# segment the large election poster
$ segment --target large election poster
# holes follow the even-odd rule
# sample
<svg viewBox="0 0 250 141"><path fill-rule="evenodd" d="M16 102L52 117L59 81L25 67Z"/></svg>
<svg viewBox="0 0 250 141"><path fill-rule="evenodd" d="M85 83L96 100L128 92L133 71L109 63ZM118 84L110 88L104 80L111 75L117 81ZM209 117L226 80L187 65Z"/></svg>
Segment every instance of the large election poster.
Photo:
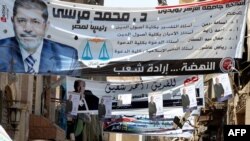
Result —
<svg viewBox="0 0 250 141"><path fill-rule="evenodd" d="M134 75L172 75L205 74L219 72L226 72L231 71L232 66L237 68L235 61L242 56L246 23L247 0L213 0L175 6L138 8L115 8L71 3L69 2L43 0L0 0L1 19L0 24L1 33L0 36L0 51L2 54L0 58L0 72L7 72L41 74L51 74L76 76L89 74L102 75L117 75L121 76Z"/></svg>

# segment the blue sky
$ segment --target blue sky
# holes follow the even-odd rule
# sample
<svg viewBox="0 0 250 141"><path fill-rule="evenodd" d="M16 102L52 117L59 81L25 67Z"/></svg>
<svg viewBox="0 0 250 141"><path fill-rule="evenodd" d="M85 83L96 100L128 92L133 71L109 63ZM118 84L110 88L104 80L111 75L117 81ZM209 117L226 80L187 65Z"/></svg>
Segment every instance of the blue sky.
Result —
<svg viewBox="0 0 250 141"><path fill-rule="evenodd" d="M104 6L111 7L153 7L157 6L158 2L157 0L105 0L104 2ZM168 5L174 5L178 4L179 0L167 0Z"/></svg>

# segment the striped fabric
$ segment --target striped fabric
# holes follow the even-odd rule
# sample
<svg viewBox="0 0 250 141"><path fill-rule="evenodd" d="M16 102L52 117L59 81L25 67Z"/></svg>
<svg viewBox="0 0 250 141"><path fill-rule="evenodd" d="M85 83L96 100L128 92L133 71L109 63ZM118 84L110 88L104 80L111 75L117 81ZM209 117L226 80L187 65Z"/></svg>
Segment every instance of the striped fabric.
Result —
<svg viewBox="0 0 250 141"><path fill-rule="evenodd" d="M34 71L33 66L35 63L35 59L31 56L33 55L29 55L25 60L28 66L28 68L27 72L30 73L35 73L35 69Z"/></svg>

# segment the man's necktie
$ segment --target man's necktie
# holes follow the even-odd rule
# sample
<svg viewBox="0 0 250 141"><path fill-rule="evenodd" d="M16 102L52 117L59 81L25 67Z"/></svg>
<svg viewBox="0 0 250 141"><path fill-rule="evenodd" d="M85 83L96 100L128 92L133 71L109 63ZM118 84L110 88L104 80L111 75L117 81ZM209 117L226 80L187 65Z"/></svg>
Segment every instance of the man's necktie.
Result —
<svg viewBox="0 0 250 141"><path fill-rule="evenodd" d="M30 73L34 73L35 71L33 68L33 66L35 62L35 59L31 56L33 55L29 55L25 60L27 64L28 68L28 71L26 72Z"/></svg>

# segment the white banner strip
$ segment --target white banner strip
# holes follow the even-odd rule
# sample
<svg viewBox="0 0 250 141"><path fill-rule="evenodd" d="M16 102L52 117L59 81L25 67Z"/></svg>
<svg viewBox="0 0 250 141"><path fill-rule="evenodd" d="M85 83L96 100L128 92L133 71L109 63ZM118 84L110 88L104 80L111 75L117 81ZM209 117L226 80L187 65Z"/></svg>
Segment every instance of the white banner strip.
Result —
<svg viewBox="0 0 250 141"><path fill-rule="evenodd" d="M137 61L160 60L174 60L204 58L222 58L226 57L237 58L241 58L243 45L246 20L247 2L245 1L233 2L236 0L214 1L197 3L194 5L184 5L177 7L167 7L163 9L151 8L140 9L132 8L111 8L96 6L89 6L72 3L53 1L47 3L50 23L45 38L76 48L78 52L79 60L83 62L87 67L99 67L110 62L123 61ZM4 32L0 35L0 39L14 36L13 26L11 19L14 0L1 0L1 8L5 21L0 21L0 27Z"/></svg>

